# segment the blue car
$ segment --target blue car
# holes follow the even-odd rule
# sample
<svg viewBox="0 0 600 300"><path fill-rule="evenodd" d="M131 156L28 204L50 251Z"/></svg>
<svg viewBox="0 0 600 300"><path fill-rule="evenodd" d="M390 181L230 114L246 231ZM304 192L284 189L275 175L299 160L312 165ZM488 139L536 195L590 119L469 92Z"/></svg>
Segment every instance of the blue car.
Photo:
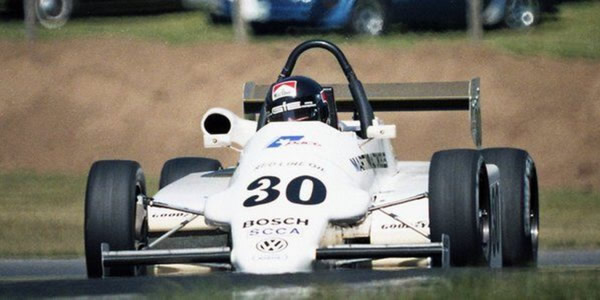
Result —
<svg viewBox="0 0 600 300"><path fill-rule="evenodd" d="M449 24L453 25L464 24L466 20L467 0L241 0L241 14L251 25L253 29L261 31L274 25L312 27L324 30L345 29L358 34L379 35L392 23L422 24ZM482 20L485 25L496 25L500 24L512 27L528 27L534 25L538 20L540 12L538 0L483 0ZM233 0L217 0L217 4L211 16L215 21L230 20Z"/></svg>

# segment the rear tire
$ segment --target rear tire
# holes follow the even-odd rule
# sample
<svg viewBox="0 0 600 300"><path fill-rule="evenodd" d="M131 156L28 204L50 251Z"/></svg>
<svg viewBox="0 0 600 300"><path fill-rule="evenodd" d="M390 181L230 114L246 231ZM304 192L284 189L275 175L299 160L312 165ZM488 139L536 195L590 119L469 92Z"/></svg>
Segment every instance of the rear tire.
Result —
<svg viewBox="0 0 600 300"><path fill-rule="evenodd" d="M107 160L105 161L98 161L93 164L89 173L86 191L85 206L84 235L87 273L89 278L96 278L104 276L132 276L145 274L145 267L129 266L108 268L104 275L101 261L101 243L108 243L111 250L138 250L147 244L148 227L146 206L137 203L137 197L146 193L146 188L144 175L140 166L136 161Z"/></svg>
<svg viewBox="0 0 600 300"><path fill-rule="evenodd" d="M502 211L503 265L508 266L535 266L537 262L539 219L539 205L537 175L534 161L526 151L512 148L494 148L482 150L482 153L487 163L496 165L500 171L500 193L503 204Z"/></svg>
<svg viewBox="0 0 600 300"><path fill-rule="evenodd" d="M159 189L161 189L167 185L192 173L211 171L215 171L222 168L221 163L217 160L199 157L179 157L167 161L163 166L160 177L159 185Z"/></svg>
<svg viewBox="0 0 600 300"><path fill-rule="evenodd" d="M492 217L493 211L491 206L487 171L482 155L476 150L459 149L436 152L431 161L429 176L429 209L431 242L440 242L442 234L447 234L450 238L450 265L457 266L486 265L491 258L492 252L492 239L495 235ZM434 265L440 265L440 259L434 259Z"/></svg>

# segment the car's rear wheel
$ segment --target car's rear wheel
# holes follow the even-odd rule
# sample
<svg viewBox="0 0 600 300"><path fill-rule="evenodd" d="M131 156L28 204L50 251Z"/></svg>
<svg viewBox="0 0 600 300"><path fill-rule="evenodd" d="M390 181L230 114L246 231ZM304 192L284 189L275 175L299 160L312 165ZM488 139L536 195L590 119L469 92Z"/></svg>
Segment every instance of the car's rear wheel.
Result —
<svg viewBox="0 0 600 300"><path fill-rule="evenodd" d="M502 212L503 264L507 266L531 266L537 264L539 218L539 208L537 174L534 161L526 151L512 148L494 148L482 150L482 153L487 163L496 165L500 171L500 193L503 205Z"/></svg>
<svg viewBox="0 0 600 300"><path fill-rule="evenodd" d="M96 161L92 166L88 178L85 201L85 216L84 225L86 264L88 277L95 278L106 276L130 276L141 275L145 273L145 267L139 266L112 267L107 269L104 275L101 260L101 243L108 243L111 250L138 250L147 244L148 228L146 207L138 201L138 197L146 194L145 177L138 162L121 160Z"/></svg>
<svg viewBox="0 0 600 300"><path fill-rule="evenodd" d="M192 173L218 170L222 168L221 163L217 160L200 157L179 157L167 161L163 166L160 177L159 185L159 189L161 189L167 185Z"/></svg>
<svg viewBox="0 0 600 300"><path fill-rule="evenodd" d="M383 4L377 0L358 0L353 9L349 25L351 31L357 34L374 35L381 35L384 31L387 25L386 13Z"/></svg>
<svg viewBox="0 0 600 300"><path fill-rule="evenodd" d="M506 3L505 16L504 20L506 25L511 28L528 28L534 25L539 22L540 12L540 6L538 0L508 0Z"/></svg>
<svg viewBox="0 0 600 300"><path fill-rule="evenodd" d="M490 198L487 170L482 155L476 150L459 149L436 152L431 161L429 176L429 202L430 232L432 242L440 242L442 234L450 236L450 265L455 266L462 266L485 265L492 259L494 245L497 245L499 235L496 231L494 211ZM440 260L434 258L434 265L440 265Z"/></svg>

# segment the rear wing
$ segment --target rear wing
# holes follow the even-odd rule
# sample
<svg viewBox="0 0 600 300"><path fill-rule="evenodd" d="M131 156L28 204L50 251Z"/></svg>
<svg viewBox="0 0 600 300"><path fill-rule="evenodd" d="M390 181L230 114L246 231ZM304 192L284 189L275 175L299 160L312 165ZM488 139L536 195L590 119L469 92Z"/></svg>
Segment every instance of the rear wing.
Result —
<svg viewBox="0 0 600 300"><path fill-rule="evenodd" d="M482 137L480 107L480 81L478 77L467 81L413 83L397 83L363 84L368 99L374 111L390 112L395 111L445 111L468 110L470 114L471 134L477 148L481 148L482 142ZM243 104L244 115L248 119L256 119L256 115L261 111L269 85L258 85L253 82L248 82L244 85ZM355 106L347 84L325 84L324 87L332 87L335 94L335 101L338 112L354 112Z"/></svg>

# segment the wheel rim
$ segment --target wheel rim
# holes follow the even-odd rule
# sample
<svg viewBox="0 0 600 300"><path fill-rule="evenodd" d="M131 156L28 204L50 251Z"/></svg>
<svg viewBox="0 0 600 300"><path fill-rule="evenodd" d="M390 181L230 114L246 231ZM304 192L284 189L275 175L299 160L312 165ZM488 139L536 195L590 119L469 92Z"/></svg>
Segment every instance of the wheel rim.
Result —
<svg viewBox="0 0 600 300"><path fill-rule="evenodd" d="M536 14L537 6L535 1L531 1L513 0L507 7L507 15L506 22L509 27L519 28L523 28L532 26L536 21Z"/></svg>
<svg viewBox="0 0 600 300"><path fill-rule="evenodd" d="M68 20L69 16L71 12L72 4L72 0L36 0L36 12L37 18L42 25L47 28L57 28L63 26Z"/></svg>
<svg viewBox="0 0 600 300"><path fill-rule="evenodd" d="M535 175L535 171L532 159L528 157L526 162L525 175L524 181L525 179L524 212L524 233L526 237L529 237L531 245L531 253L533 261L537 261L537 252L538 246L539 228L538 205L536 202L537 195L533 195L535 187L532 184L532 179Z"/></svg>
<svg viewBox="0 0 600 300"><path fill-rule="evenodd" d="M483 163L480 167L479 175L478 176L476 186L477 192L476 190L477 200L476 199L477 207L477 218L479 233L481 240L481 248L484 255L485 261L489 261L490 255L491 222L489 214L490 209L489 196L485 194L487 194L487 189L480 189L480 186L483 182L485 185L487 181L486 179L487 175L485 171Z"/></svg>
<svg viewBox="0 0 600 300"><path fill-rule="evenodd" d="M62 10L63 6L63 2L59 0L40 0L39 3L39 8L44 15L50 17L55 17L59 16Z"/></svg>
<svg viewBox="0 0 600 300"><path fill-rule="evenodd" d="M384 22L383 17L376 9L369 7L361 9L356 15L355 28L356 32L361 33L365 33L371 35L379 35L383 30Z"/></svg>
<svg viewBox="0 0 600 300"><path fill-rule="evenodd" d="M143 248L147 245L148 239L148 229L147 210L147 206L143 204L143 199L144 195L143 188L139 182L136 186L136 198L134 228L135 234L134 249L138 250Z"/></svg>

